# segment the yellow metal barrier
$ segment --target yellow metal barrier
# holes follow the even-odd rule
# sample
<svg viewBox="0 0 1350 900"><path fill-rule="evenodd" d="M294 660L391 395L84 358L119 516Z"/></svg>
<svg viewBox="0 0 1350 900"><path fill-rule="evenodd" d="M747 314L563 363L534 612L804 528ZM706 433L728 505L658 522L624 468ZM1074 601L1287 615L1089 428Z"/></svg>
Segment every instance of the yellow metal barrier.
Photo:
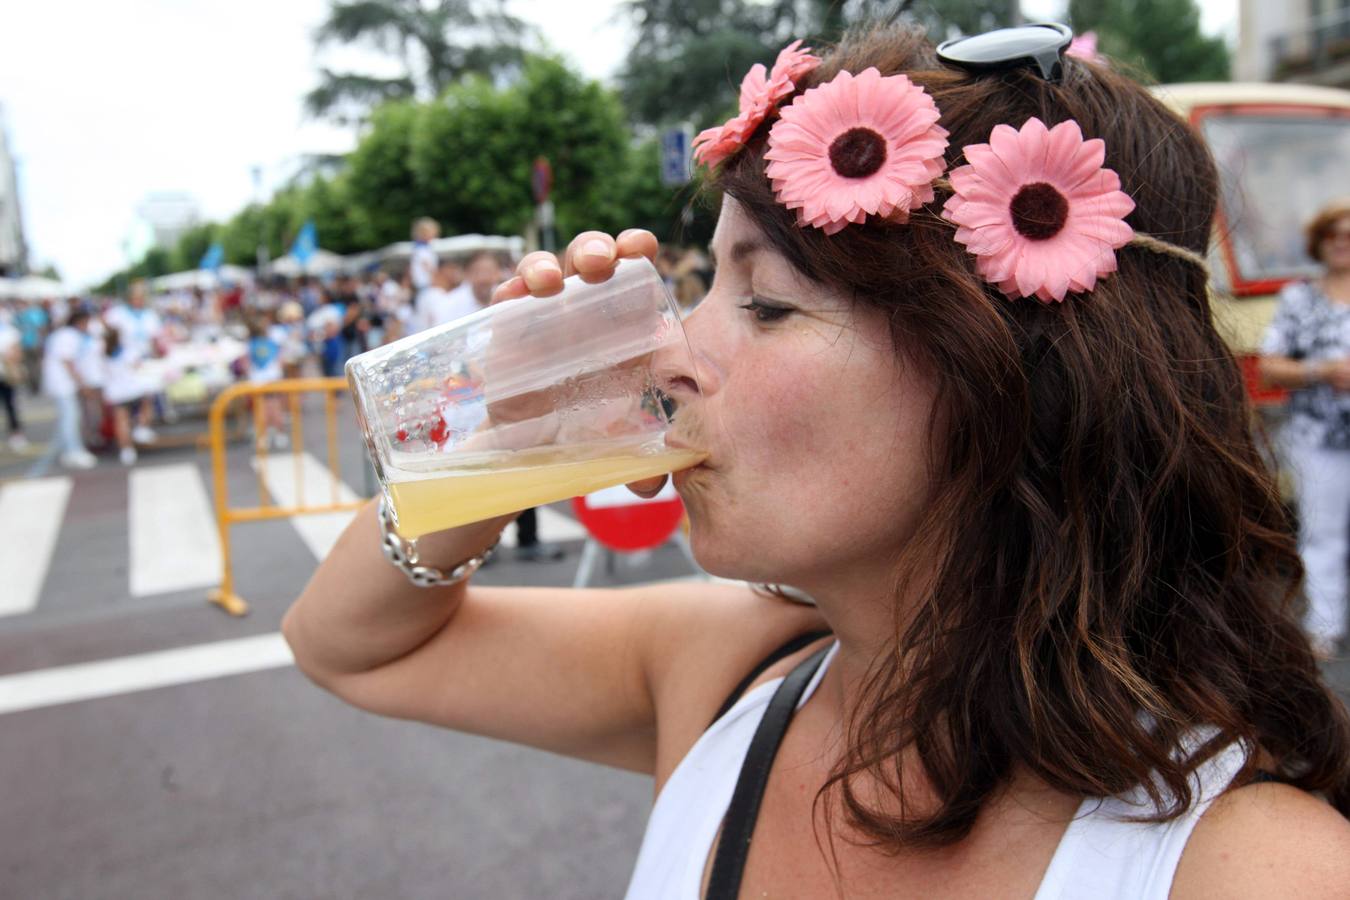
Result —
<svg viewBox="0 0 1350 900"><path fill-rule="evenodd" d="M212 458L214 501L222 553L223 573L220 587L210 592L209 599L231 615L242 616L249 611L248 603L234 592L230 530L234 523L286 518L298 515L355 510L365 501L342 501L338 459L337 422L337 395L348 387L344 377L289 379L268 383L240 383L223 390L209 409L209 439ZM263 398L278 395L285 397L290 415L290 452L294 460L297 492L294 506L281 506L275 503L267 487L264 473L269 450L265 439L259 439L254 448L260 460L256 469L260 503L254 507L230 506L226 465L227 415L231 406L243 398L253 398L254 435L261 436L267 434L267 415ZM306 503L303 458L305 450L301 397L320 393L323 398L330 492L327 502Z"/></svg>

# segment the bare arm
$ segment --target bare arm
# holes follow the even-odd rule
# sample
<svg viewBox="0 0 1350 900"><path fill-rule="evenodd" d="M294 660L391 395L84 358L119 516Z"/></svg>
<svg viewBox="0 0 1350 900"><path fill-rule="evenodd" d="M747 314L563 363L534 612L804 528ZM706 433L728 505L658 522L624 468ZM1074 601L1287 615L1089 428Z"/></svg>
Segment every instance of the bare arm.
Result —
<svg viewBox="0 0 1350 900"><path fill-rule="evenodd" d="M1341 391L1350 390L1350 360L1330 360L1310 361L1275 355L1261 357L1259 364L1260 375L1270 384L1285 388L1298 389L1309 387L1319 383L1327 383Z"/></svg>

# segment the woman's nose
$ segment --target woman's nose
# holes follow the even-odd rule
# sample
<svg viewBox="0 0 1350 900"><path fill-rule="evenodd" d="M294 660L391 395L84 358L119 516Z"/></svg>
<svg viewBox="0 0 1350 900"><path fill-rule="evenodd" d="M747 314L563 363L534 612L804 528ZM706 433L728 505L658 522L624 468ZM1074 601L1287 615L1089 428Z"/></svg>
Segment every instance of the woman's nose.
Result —
<svg viewBox="0 0 1350 900"><path fill-rule="evenodd" d="M683 334L676 332L668 343L658 353L656 368L666 385L666 389L677 402L686 402L692 398L705 397L715 393L721 381L720 370L709 354L711 333L708 328L709 318L704 303L683 319Z"/></svg>

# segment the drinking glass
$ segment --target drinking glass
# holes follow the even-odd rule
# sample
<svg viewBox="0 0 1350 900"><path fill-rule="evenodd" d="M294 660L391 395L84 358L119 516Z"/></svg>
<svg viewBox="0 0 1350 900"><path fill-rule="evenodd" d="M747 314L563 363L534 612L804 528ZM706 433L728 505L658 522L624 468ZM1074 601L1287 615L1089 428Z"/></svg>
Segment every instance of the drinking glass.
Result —
<svg viewBox="0 0 1350 900"><path fill-rule="evenodd" d="M347 375L370 456L399 533L406 539L696 465L707 455L694 447L667 440L678 417L678 397L697 390L693 358L676 306L655 268L644 258L621 259L611 279L591 285L574 276L565 280L560 295L513 299L356 356L347 363Z"/></svg>

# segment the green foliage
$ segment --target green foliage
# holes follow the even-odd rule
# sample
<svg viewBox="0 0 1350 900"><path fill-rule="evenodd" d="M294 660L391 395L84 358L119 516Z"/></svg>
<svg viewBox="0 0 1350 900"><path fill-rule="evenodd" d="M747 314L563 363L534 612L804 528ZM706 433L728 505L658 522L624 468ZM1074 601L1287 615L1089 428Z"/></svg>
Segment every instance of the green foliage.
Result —
<svg viewBox="0 0 1350 900"><path fill-rule="evenodd" d="M297 206L298 219L301 225L306 219L315 221L320 247L342 255L370 249L370 245L362 241L359 222L352 205L345 174L332 179L317 175L299 194Z"/></svg>
<svg viewBox="0 0 1350 900"><path fill-rule="evenodd" d="M190 227L179 239L171 251L170 259L172 267L171 271L184 271L198 268L200 261L212 243L216 240L220 227L214 223L205 223Z"/></svg>
<svg viewBox="0 0 1350 900"><path fill-rule="evenodd" d="M1200 14L1194 0L1069 0L1069 20L1078 33L1094 29L1099 35L1099 50L1105 55L1137 69L1161 83L1214 80L1229 80L1231 67L1230 53L1222 38L1204 35L1200 29Z"/></svg>
<svg viewBox="0 0 1350 900"><path fill-rule="evenodd" d="M370 248L409 239L409 229L413 217L427 214L415 180L411 164L412 138L422 108L411 102L397 102L381 106L372 117L369 130L349 158L345 174L348 195L353 206L354 229L360 243Z"/></svg>
<svg viewBox="0 0 1350 900"><path fill-rule="evenodd" d="M306 108L313 114L343 120L358 119L375 106L387 100L437 96L447 87L468 73L496 76L514 72L524 59L522 40L531 31L522 21L506 13L500 0L332 0L328 15L315 34L316 45L359 43L400 59L404 73L391 78L322 69L320 84L306 96Z"/></svg>
<svg viewBox="0 0 1350 900"><path fill-rule="evenodd" d="M839 39L848 27L903 20L923 25L938 41L951 33L971 33L1006 26L1012 17L1007 0L772 0L627 0L624 6L638 33L619 78L623 99L633 121L658 127L683 122L703 127L723 120L735 111L740 78L755 63L771 64L779 49L799 37L809 45L822 46Z"/></svg>

